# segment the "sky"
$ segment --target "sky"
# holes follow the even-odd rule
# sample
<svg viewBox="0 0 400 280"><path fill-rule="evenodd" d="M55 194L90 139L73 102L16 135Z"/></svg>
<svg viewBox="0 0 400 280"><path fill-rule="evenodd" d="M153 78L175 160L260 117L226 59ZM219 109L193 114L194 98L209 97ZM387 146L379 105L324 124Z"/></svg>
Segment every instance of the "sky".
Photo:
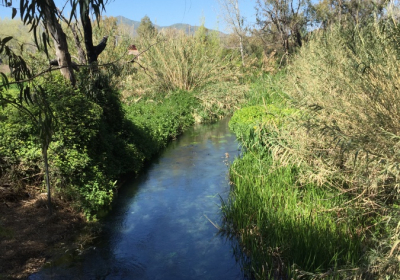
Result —
<svg viewBox="0 0 400 280"><path fill-rule="evenodd" d="M104 15L109 16L123 16L129 19L139 21L146 15L150 18L153 23L162 26L168 26L177 23L184 23L192 25L200 25L204 18L205 27L212 29L218 29L219 31L226 32L227 28L219 10L219 5L217 0L112 0L106 7L106 11ZM239 6L241 13L249 24L255 24L255 0L239 0ZM0 18L11 17L11 9L0 6ZM70 0L54 0L57 6L61 7ZM13 4L17 9L20 1L14 0Z"/></svg>

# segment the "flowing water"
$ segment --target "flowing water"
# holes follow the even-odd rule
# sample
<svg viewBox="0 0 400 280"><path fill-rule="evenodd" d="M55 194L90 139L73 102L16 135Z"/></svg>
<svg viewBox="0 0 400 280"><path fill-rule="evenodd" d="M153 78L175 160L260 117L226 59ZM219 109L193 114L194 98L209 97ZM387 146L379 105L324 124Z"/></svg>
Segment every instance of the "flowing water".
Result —
<svg viewBox="0 0 400 280"><path fill-rule="evenodd" d="M58 264L53 264L30 276L30 280L43 279L142 279L146 280L167 279L245 279L240 266L235 260L232 241L220 236L215 225L221 225L220 196L225 199L229 192L228 165L239 152L235 137L228 129L226 119L216 124L197 126L186 132L177 140L172 142L157 160L150 164L146 172L127 183L121 188L112 210L103 221L103 230L95 245L79 255L71 256Z"/></svg>

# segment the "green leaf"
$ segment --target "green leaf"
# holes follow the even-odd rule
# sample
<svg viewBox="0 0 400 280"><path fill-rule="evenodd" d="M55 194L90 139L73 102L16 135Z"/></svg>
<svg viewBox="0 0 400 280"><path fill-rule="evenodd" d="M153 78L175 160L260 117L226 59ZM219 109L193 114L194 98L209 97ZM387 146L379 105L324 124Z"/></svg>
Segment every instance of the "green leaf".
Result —
<svg viewBox="0 0 400 280"><path fill-rule="evenodd" d="M26 103L29 104L30 96L30 88L28 85L24 90L24 98Z"/></svg>
<svg viewBox="0 0 400 280"><path fill-rule="evenodd" d="M42 35L44 50L45 53L48 59L49 59L49 55L47 45L48 41L47 36L45 32L43 32Z"/></svg>
<svg viewBox="0 0 400 280"><path fill-rule="evenodd" d="M17 9L16 8L12 8L12 19L14 19L14 17L15 17L17 13Z"/></svg>
<svg viewBox="0 0 400 280"><path fill-rule="evenodd" d="M9 84L7 76L2 72L0 72L2 79L2 85L0 86L7 88L7 89L9 88Z"/></svg>
<svg viewBox="0 0 400 280"><path fill-rule="evenodd" d="M5 44L13 38L12 36L7 36L9 37L6 37L0 42L5 45Z"/></svg>

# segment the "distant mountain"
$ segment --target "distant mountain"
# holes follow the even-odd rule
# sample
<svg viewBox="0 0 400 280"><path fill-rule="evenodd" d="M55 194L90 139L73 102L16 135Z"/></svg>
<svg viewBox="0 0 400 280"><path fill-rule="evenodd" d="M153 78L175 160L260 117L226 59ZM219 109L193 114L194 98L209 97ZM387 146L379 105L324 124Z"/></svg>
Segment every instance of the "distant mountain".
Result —
<svg viewBox="0 0 400 280"><path fill-rule="evenodd" d="M135 21L122 16L118 16L116 17L117 19L117 23L120 24L124 24L130 26L134 26L135 29L140 25L140 21Z"/></svg>
<svg viewBox="0 0 400 280"><path fill-rule="evenodd" d="M173 28L178 30L182 30L187 34L194 34L199 28L199 26L192 26L188 24L181 23L177 23L170 26L167 26L159 28L159 29L168 28Z"/></svg>
<svg viewBox="0 0 400 280"><path fill-rule="evenodd" d="M165 26L153 25L155 26L157 30L163 30L161 29L171 28L179 30L183 30L186 34L193 34L198 30L199 26L195 26L187 24L182 23L178 23L169 26ZM133 27L133 34L131 35L136 35L136 31L140 24L140 21L138 21L132 20L122 16L117 16L117 23L120 24L124 24L128 26ZM222 36L225 33L219 32ZM208 31L212 31L214 30L210 30Z"/></svg>

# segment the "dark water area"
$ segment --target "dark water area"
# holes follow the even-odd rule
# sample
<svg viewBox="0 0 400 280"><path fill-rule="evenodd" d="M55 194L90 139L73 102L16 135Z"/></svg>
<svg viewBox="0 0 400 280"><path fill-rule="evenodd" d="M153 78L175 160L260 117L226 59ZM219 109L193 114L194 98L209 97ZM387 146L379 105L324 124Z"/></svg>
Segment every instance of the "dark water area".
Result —
<svg viewBox="0 0 400 280"><path fill-rule="evenodd" d="M30 276L30 280L45 279L142 279L146 280L169 279L244 279L245 277L233 253L234 242L218 235L218 230L210 221L218 225L222 224L220 208L220 196L225 200L229 193L228 164L239 154L238 145L233 134L228 130L227 119L216 124L196 126L171 143L158 159L151 163L147 170L137 178L127 182L120 190L112 210L102 222L103 230L94 245L86 250L80 255L67 255L57 264L53 264Z"/></svg>

